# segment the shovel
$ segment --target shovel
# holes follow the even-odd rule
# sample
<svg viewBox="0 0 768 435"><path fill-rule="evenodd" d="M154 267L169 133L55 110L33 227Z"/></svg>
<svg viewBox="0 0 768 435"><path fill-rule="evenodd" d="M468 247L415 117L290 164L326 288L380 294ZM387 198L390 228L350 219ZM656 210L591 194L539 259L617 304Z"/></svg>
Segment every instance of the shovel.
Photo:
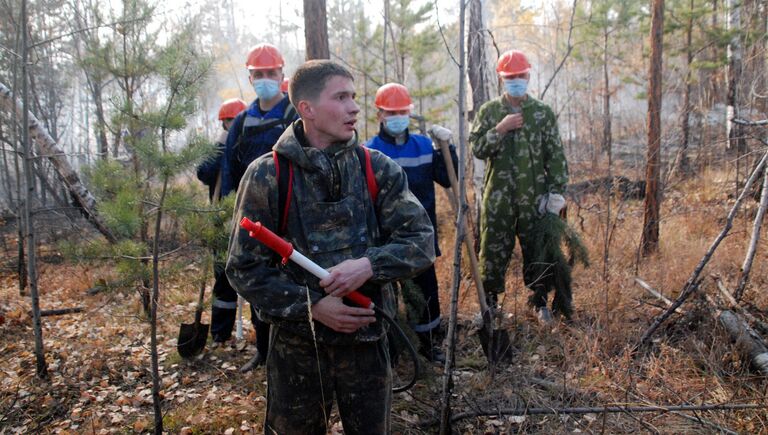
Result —
<svg viewBox="0 0 768 435"><path fill-rule="evenodd" d="M209 330L209 325L201 323L203 304L205 289L205 281L204 278L201 282L198 303L196 308L194 324L181 324L177 341L177 350L180 356L184 358L190 358L199 354L205 347Z"/></svg>
<svg viewBox="0 0 768 435"><path fill-rule="evenodd" d="M491 367L497 362L505 359L510 348L510 339L506 330L494 328L494 313L495 307L488 307L486 296L479 271L478 260L472 235L473 231L473 223L471 213L467 213L466 221L470 231L469 236L463 237L470 262L470 267L473 279L476 285L478 300L481 309L482 325L479 334L481 345ZM440 146L446 166L451 186L449 199L454 212L458 209L460 203L458 181L453 166L448 142L437 138L430 132L433 140Z"/></svg>

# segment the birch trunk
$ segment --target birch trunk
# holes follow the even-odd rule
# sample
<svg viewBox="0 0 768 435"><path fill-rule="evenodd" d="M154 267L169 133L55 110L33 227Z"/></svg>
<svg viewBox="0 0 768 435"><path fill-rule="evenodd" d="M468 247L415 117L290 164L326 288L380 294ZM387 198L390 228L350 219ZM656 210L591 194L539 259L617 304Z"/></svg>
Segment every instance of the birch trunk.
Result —
<svg viewBox="0 0 768 435"><path fill-rule="evenodd" d="M81 209L88 219L105 238L112 243L116 241L115 237L102 221L96 210L96 199L84 185L77 174L68 161L65 154L49 134L43 129L38 120L33 114L25 110L22 102L13 98L11 90L4 84L0 82L0 102L5 110L12 111L23 117L28 116L29 124L25 130L36 143L39 155L47 157L61 180L67 188L76 204Z"/></svg>

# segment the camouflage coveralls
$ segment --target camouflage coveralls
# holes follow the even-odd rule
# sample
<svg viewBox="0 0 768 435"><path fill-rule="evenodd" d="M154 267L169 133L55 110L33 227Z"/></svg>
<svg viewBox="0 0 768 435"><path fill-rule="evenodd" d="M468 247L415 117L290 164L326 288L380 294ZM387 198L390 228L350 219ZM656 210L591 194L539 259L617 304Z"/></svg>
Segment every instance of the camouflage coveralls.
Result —
<svg viewBox="0 0 768 435"><path fill-rule="evenodd" d="M556 118L551 108L529 95L522 104L523 127L499 137L494 128L506 115L521 111L512 107L503 95L484 104L475 117L469 138L473 153L477 158L486 160L486 172L484 178L483 205L480 223L480 267L484 287L487 292L495 294L504 292L504 278L514 249L515 235L519 238L523 255L524 282L534 293L529 302L537 307L546 305L546 291L537 282L539 273L530 264L537 237L532 230L535 220L539 218L537 207L541 196L548 193L564 193L568 178L567 165L559 134Z"/></svg>
<svg viewBox="0 0 768 435"><path fill-rule="evenodd" d="M308 300L313 304L325 296L318 279L291 263L283 266L271 251L239 228L234 228L230 242L227 275L236 291L259 309L262 317L274 326L267 362L268 394L266 433L324 434L335 394L345 433L388 433L391 401L391 375L383 319L350 334L336 332L318 322L314 322L318 357L308 319ZM377 306L394 313L394 295L390 282L413 276L434 262L434 233L428 215L408 188L405 174L397 164L381 153L371 149L371 163L379 189L376 204L372 203L356 151L357 139L335 144L324 150L309 147L303 135L302 121L296 121L283 135L273 149L290 161L294 169L293 194L288 215L286 237L294 247L326 269L347 259L366 257L371 261L374 276L359 290L371 298ZM278 223L278 189L273 155L264 155L249 166L239 189L235 208L236 222L245 217L258 221L274 231Z"/></svg>

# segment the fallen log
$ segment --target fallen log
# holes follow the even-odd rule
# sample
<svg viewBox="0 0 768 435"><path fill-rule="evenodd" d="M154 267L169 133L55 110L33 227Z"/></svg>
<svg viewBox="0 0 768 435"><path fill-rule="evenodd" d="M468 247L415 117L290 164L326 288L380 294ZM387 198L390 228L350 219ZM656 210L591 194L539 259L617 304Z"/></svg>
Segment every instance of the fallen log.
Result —
<svg viewBox="0 0 768 435"><path fill-rule="evenodd" d="M741 315L751 324L763 334L768 334L768 324L756 318L743 307L741 305L729 291L725 286L725 285L719 277L713 276L720 294L727 303Z"/></svg>
<svg viewBox="0 0 768 435"><path fill-rule="evenodd" d="M63 315L82 312L84 309L84 307L72 307L68 308L61 309L41 310L40 313L40 317L53 316ZM30 311L29 315L32 316L32 314Z"/></svg>
<svg viewBox="0 0 768 435"><path fill-rule="evenodd" d="M749 362L752 368L764 376L768 376L768 349L765 345L762 339L745 321L732 311L728 310L723 310L718 314L718 319L720 323L725 329L733 342L743 355Z"/></svg>
<svg viewBox="0 0 768 435"><path fill-rule="evenodd" d="M716 320L724 327L730 338L741 354L750 364L752 368L764 376L768 376L768 351L761 336L750 327L748 323L731 310L722 310L717 307L717 303L707 294L702 292L701 295L706 302L710 305L710 310L714 312L716 316Z"/></svg>

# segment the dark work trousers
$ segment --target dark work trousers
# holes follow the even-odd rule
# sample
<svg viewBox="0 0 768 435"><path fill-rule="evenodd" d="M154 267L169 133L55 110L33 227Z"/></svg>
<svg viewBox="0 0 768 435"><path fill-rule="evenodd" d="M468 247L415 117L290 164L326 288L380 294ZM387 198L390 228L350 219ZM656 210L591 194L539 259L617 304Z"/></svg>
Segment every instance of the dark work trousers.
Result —
<svg viewBox="0 0 768 435"><path fill-rule="evenodd" d="M221 342L225 341L231 337L232 331L235 323L237 311L237 294L228 281L224 269L224 263L217 262L214 267L214 276L215 280L213 291L215 298L212 304L211 325L211 335L214 341ZM268 351L269 341L269 324L259 320L252 305L250 307L252 323L256 332L256 345L257 349L262 355L266 355Z"/></svg>
<svg viewBox="0 0 768 435"><path fill-rule="evenodd" d="M315 344L312 338L296 335L276 325L272 330L272 339L267 361L267 401L265 433L287 435L323 435L327 433L327 420L330 415L334 398L337 403L344 431L347 435L370 434L389 434L392 397L392 377L389 360L387 339L383 336L379 341L344 345Z"/></svg>
<svg viewBox="0 0 768 435"><path fill-rule="evenodd" d="M438 293L438 284L434 264L420 274L413 278L414 283L420 288L426 304L421 316L417 324L413 326L414 332L421 333L428 333L436 328L440 326L440 307Z"/></svg>

